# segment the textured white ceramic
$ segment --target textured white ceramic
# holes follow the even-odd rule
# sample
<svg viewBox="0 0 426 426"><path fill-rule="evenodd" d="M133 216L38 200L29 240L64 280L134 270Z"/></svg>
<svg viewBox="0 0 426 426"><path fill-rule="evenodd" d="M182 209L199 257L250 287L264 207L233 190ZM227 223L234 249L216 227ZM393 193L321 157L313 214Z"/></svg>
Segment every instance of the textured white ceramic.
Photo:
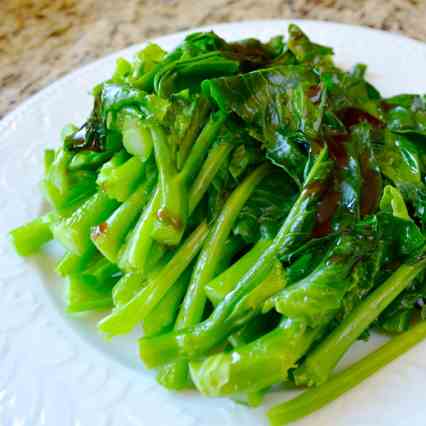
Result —
<svg viewBox="0 0 426 426"><path fill-rule="evenodd" d="M135 46L80 69L59 81L32 98L4 119L0 124L0 426L230 426L234 425L255 426L266 425L263 408L253 410L224 399L207 399L193 392L178 394L167 392L156 384L153 374L146 371L138 360L136 343L139 332L107 342L96 333L95 324L100 315L85 315L69 316L63 313L63 284L53 270L58 248L52 245L41 254L30 259L22 259L15 255L7 240L7 231L36 216L43 207L38 185L42 170L43 148L57 146L59 131L68 122L81 123L89 112L91 101L89 90L96 83L110 76L117 56L131 57L141 46ZM302 425L329 426L424 426L426 422L425 390L426 376L426 341L326 408L298 423ZM426 45L398 36L363 28L318 22L300 21L302 27L315 41L334 47L338 64L348 68L358 61L369 65L368 77L386 95L404 92L426 92ZM286 32L288 21L258 21L208 27L229 40L254 36L264 39L276 34ZM357 343L341 365L347 364L382 343L383 338L375 336L367 343ZM179 33L154 40L167 49L173 48L186 34ZM266 407L291 396L292 392L276 392L266 397Z"/></svg>

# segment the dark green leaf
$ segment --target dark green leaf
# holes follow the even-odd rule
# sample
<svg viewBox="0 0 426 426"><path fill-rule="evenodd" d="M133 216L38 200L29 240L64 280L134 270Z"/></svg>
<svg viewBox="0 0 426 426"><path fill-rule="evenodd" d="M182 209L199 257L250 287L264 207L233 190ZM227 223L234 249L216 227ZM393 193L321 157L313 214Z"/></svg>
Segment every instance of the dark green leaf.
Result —
<svg viewBox="0 0 426 426"><path fill-rule="evenodd" d="M256 188L239 215L233 230L235 235L239 235L248 243L254 243L262 238L267 239L273 239L277 232L283 220L287 215L291 208L297 195L296 189L285 173L277 169L274 173L265 178Z"/></svg>
<svg viewBox="0 0 426 426"><path fill-rule="evenodd" d="M281 167L300 185L303 178L303 173L306 161L306 145L313 139L317 137L322 118L322 93L318 78L314 72L309 67L302 65L289 65L260 70L245 74L231 77L224 77L203 82L203 90L224 112L237 114L249 127L251 135L265 144L268 158Z"/></svg>

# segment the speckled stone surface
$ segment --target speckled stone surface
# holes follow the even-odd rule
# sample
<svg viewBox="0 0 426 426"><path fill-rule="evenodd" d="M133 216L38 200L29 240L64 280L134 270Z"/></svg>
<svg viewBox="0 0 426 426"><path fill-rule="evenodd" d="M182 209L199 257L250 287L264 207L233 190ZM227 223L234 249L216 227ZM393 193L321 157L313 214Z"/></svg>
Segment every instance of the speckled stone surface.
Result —
<svg viewBox="0 0 426 426"><path fill-rule="evenodd" d="M127 0L0 0L0 117L31 95L63 75L78 67L106 54L152 37L207 24L230 21L276 18L298 18L317 19L365 25L381 29L399 32L426 42L426 0L239 0Z"/></svg>

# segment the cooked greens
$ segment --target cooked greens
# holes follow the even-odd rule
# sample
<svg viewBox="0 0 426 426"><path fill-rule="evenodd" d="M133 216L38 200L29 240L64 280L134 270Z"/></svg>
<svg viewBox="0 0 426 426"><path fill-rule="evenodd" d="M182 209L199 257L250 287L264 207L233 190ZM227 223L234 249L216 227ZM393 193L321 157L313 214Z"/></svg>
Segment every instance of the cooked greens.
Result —
<svg viewBox="0 0 426 426"><path fill-rule="evenodd" d="M317 409L364 379L426 336L424 322L411 328L417 318L426 319L426 183L426 96L407 93L385 99L365 78L366 66L360 63L348 72L336 66L331 48L314 43L296 25L290 25L287 41L279 35L264 43L253 38L229 43L212 32L191 34L171 53L154 44L147 45L131 62L119 58L113 77L93 88L93 109L83 126L65 126L60 148L45 151L42 191L52 210L9 233L17 252L24 257L33 254L53 238L67 251L57 266L57 272L66 279L66 310L71 313L105 309L106 314L97 327L108 337L127 333L142 325L144 332L139 341L140 357L147 368L158 368L158 383L175 390L194 387L207 396L225 396L257 406L270 387L283 382L316 387L294 400L273 408L268 414L272 425L286 424ZM405 332L358 364L333 377L337 363L357 339L366 339L375 328L393 334Z"/></svg>

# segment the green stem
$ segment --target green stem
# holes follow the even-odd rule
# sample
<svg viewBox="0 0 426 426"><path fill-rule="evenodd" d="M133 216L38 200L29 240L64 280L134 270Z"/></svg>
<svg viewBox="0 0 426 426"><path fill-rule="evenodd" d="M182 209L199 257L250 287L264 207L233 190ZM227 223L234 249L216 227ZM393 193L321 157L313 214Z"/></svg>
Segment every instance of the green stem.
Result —
<svg viewBox="0 0 426 426"><path fill-rule="evenodd" d="M161 204L160 209L156 212L157 217L151 234L152 238L161 243L172 246L177 245L180 241L184 232L186 224L188 207L188 197L184 181L178 176L174 161L165 133L159 125L152 124L151 129L157 166L159 170L161 193Z"/></svg>
<svg viewBox="0 0 426 426"><path fill-rule="evenodd" d="M143 178L145 169L149 161L143 162L138 157L134 156L117 166L112 163L107 163L101 170L97 179L97 183L109 197L121 202L125 201L136 188Z"/></svg>
<svg viewBox="0 0 426 426"><path fill-rule="evenodd" d="M139 270L143 271L147 265L148 258L155 243L151 236L156 219L156 215L161 203L161 190L157 188L152 200L142 214L134 229L129 236L127 241L120 254L120 258L119 263L121 268L127 271L135 270ZM205 192L214 176L224 159L219 157L220 152L227 151L223 148L220 148L215 155L209 156L203 166L195 182L196 190L191 189L189 197L189 214L193 211L199 202L201 197ZM218 126L223 122L211 119L205 127L203 139L200 134L200 140L203 141L202 145L207 145L205 141L214 136L219 129ZM218 145L222 147L226 145Z"/></svg>
<svg viewBox="0 0 426 426"><path fill-rule="evenodd" d="M239 300L230 314L227 319L227 322L234 324L234 326L241 324L242 325L248 321L260 312L265 301L281 291L286 287L287 281L281 262L277 260L274 260L271 266L270 270L260 284L255 287Z"/></svg>
<svg viewBox="0 0 426 426"><path fill-rule="evenodd" d="M112 307L112 289L115 283L120 278L120 272L115 264L110 263L106 258L101 257L91 264L83 271L79 273L70 274L68 281L67 294L67 312L80 312L93 310L104 309Z"/></svg>
<svg viewBox="0 0 426 426"><path fill-rule="evenodd" d="M264 312L274 307L276 311L289 318L303 318L310 327L317 327L329 323L335 316L342 305L344 297L352 283L350 276L353 266L361 257L377 248L376 240L369 235L367 239L360 235L341 235L334 243L324 256L322 261L313 271L297 282L279 292L269 299L264 308Z"/></svg>
<svg viewBox="0 0 426 426"><path fill-rule="evenodd" d="M112 306L112 297L111 293L113 284L98 286L90 276L77 274L73 274L68 277L67 294L67 306L66 311L70 313L84 312L89 311L110 309Z"/></svg>
<svg viewBox="0 0 426 426"><path fill-rule="evenodd" d="M151 193L154 183L154 179L148 179L105 221L92 230L91 237L92 241L101 253L112 262L116 262L119 250L129 230L133 227L138 216L147 202Z"/></svg>
<svg viewBox="0 0 426 426"><path fill-rule="evenodd" d="M104 257L100 257L100 258L90 263L82 273L82 274L89 275L95 278L97 282L101 284L113 278L115 282L121 277L121 273L117 266Z"/></svg>
<svg viewBox="0 0 426 426"><path fill-rule="evenodd" d="M172 252L169 252L159 260L152 263L152 266L146 274L135 272L128 272L115 284L113 291L113 298L114 306L117 307L127 304L138 292L142 288L147 285L149 280L154 278L158 274L171 258Z"/></svg>
<svg viewBox="0 0 426 426"><path fill-rule="evenodd" d="M200 97L193 115L191 119L191 122L184 136L180 142L179 146L179 150L177 154L177 165L178 171L182 169L184 165L194 141L199 133L207 118L210 110L210 105L208 101L204 97Z"/></svg>
<svg viewBox="0 0 426 426"><path fill-rule="evenodd" d="M71 274L80 272L91 262L93 258L97 259L100 254L96 252L94 246L92 251L90 250L82 256L77 255L71 252L67 252L56 266L56 271L60 276L64 277Z"/></svg>
<svg viewBox="0 0 426 426"><path fill-rule="evenodd" d="M412 281L426 266L426 259L422 259L414 264L408 264L400 266L389 278L350 313L340 325L317 346L313 352L309 354L302 366L295 372L295 379L298 384L318 385L325 382L341 358L355 341L377 318L383 311L403 290L409 286Z"/></svg>
<svg viewBox="0 0 426 426"><path fill-rule="evenodd" d="M53 237L50 227L50 215L48 214L35 219L28 223L10 231L10 237L11 241L14 246L17 253L22 256L28 256L36 252L46 243L50 241Z"/></svg>
<svg viewBox="0 0 426 426"><path fill-rule="evenodd" d="M103 191L99 191L91 197L68 218L59 220L54 222L51 227L54 237L66 248L70 251L81 256L93 248L93 244L90 239L90 231L92 227L98 225L108 218L118 205L117 201L110 199Z"/></svg>
<svg viewBox="0 0 426 426"><path fill-rule="evenodd" d="M208 229L206 224L202 223L188 238L177 251L173 257L155 278L149 281L148 285L144 287L126 304L115 309L109 316L105 318L98 324L98 328L103 332L110 336L127 333L132 330L137 323L144 320L149 313L156 307L168 290L172 287L183 272L198 253L206 237Z"/></svg>
<svg viewBox="0 0 426 426"><path fill-rule="evenodd" d="M157 381L165 387L169 389L177 390L191 387L192 384L189 375L189 367L186 360L177 360L177 361L161 366L158 371ZM241 247L241 242L239 239L231 238L226 241L226 242L223 248L221 257L217 267L217 272L225 270L228 267L231 260ZM181 301L179 299L179 307Z"/></svg>
<svg viewBox="0 0 426 426"><path fill-rule="evenodd" d="M169 289L165 295L155 308L146 317L143 324L144 334L146 336L150 336L157 335L170 330L175 322L180 304L184 296L188 286L192 270L189 266L170 289Z"/></svg>
<svg viewBox="0 0 426 426"><path fill-rule="evenodd" d="M239 301L252 291L267 276L274 258L274 251L266 251L250 271L246 274L235 289L218 305L209 318L201 323L180 329L178 328L173 332L150 338L141 338L140 343L140 355L145 364L149 367L155 367L181 358L189 360L197 358L203 355L210 349L228 337L235 329L239 319L234 317L232 321L228 321L228 317L232 314ZM197 288L200 299L195 306L190 306L191 319L195 317L194 312L203 314L198 302L205 302L205 294Z"/></svg>
<svg viewBox="0 0 426 426"><path fill-rule="evenodd" d="M69 171L72 172L82 170L91 170L95 171L104 163L111 158L112 154L111 152L102 152L86 151L82 151L75 154L74 155L68 166Z"/></svg>
<svg viewBox="0 0 426 426"><path fill-rule="evenodd" d="M128 236L126 241L119 254L119 267L125 271L132 271L144 273L148 258L149 253L152 246L153 241L150 236L156 219L156 214L161 202L161 191L158 185L153 194L149 203L142 213L135 227Z"/></svg>
<svg viewBox="0 0 426 426"><path fill-rule="evenodd" d="M161 385L168 389L173 390L179 390L192 388L194 387L191 380L189 373L189 366L187 360L179 360L163 365L158 369L157 380Z"/></svg>
<svg viewBox="0 0 426 426"><path fill-rule="evenodd" d="M250 174L233 192L226 202L221 213L211 229L195 266L189 287L180 311L176 324L176 329L181 329L188 326L196 324L201 320L205 305L206 299L204 287L214 276L217 270L217 266L220 260L223 247L231 231L237 217L242 208L255 188L270 170L269 165L263 164Z"/></svg>
<svg viewBox="0 0 426 426"><path fill-rule="evenodd" d="M192 181L203 163L204 158L209 148L223 124L226 116L220 113L212 114L212 115L195 142L181 172L177 173L164 133L158 126L152 126L152 131L157 162L160 172L161 196L161 205L157 212L157 219L154 223L153 229L151 235L154 240L164 244L173 246L179 243L185 230L188 214L188 186Z"/></svg>
<svg viewBox="0 0 426 426"><path fill-rule="evenodd" d="M113 289L112 294L113 303L115 307L119 307L129 302L135 295L139 290L147 284L146 278L141 274L133 272L128 272L122 276L120 280L116 283Z"/></svg>
<svg viewBox="0 0 426 426"><path fill-rule="evenodd" d="M205 287L205 292L210 301L216 306L225 298L225 296L233 290L244 275L260 257L265 251L272 244L272 240L260 240L257 244L236 262L229 268L212 280L207 283Z"/></svg>
<svg viewBox="0 0 426 426"><path fill-rule="evenodd" d="M150 131L143 121L141 117L136 114L128 113L124 111L122 113L122 132L123 146L129 154L134 155L141 159L142 161L146 161L151 155L153 148L152 136Z"/></svg>
<svg viewBox="0 0 426 426"><path fill-rule="evenodd" d="M238 347L231 352L216 354L199 361L190 362L191 377L198 390L206 396L219 396L233 394L239 392L254 392L277 383L286 379L288 371L307 350L318 335L318 330L308 329L302 321L285 319L279 327L267 334L246 345Z"/></svg>
<svg viewBox="0 0 426 426"><path fill-rule="evenodd" d="M192 182L196 175L210 146L214 141L225 121L226 117L223 113L218 112L211 115L209 120L194 143L187 159L180 173L182 180L186 183Z"/></svg>
<svg viewBox="0 0 426 426"><path fill-rule="evenodd" d="M416 325L410 330L395 337L376 351L368 355L345 370L337 374L324 384L306 391L295 398L274 407L268 411L268 416L271 426L281 426L300 419L305 416L310 414L337 398L344 393L351 389L407 351L426 338L426 321L422 321Z"/></svg>
<svg viewBox="0 0 426 426"><path fill-rule="evenodd" d="M208 156L194 182L191 186L189 194L189 215L193 212L207 190L214 177L226 160L232 150L233 146L231 144L224 143L214 146L209 152Z"/></svg>
<svg viewBox="0 0 426 426"><path fill-rule="evenodd" d="M88 171L83 171L71 172L68 167L73 155L72 153L67 151L63 148L61 148L55 152L55 156L44 176L41 183L43 194L52 207L62 215L67 215L69 211L75 210L75 206L79 205L92 195L97 189L95 180L96 176L94 172Z"/></svg>

